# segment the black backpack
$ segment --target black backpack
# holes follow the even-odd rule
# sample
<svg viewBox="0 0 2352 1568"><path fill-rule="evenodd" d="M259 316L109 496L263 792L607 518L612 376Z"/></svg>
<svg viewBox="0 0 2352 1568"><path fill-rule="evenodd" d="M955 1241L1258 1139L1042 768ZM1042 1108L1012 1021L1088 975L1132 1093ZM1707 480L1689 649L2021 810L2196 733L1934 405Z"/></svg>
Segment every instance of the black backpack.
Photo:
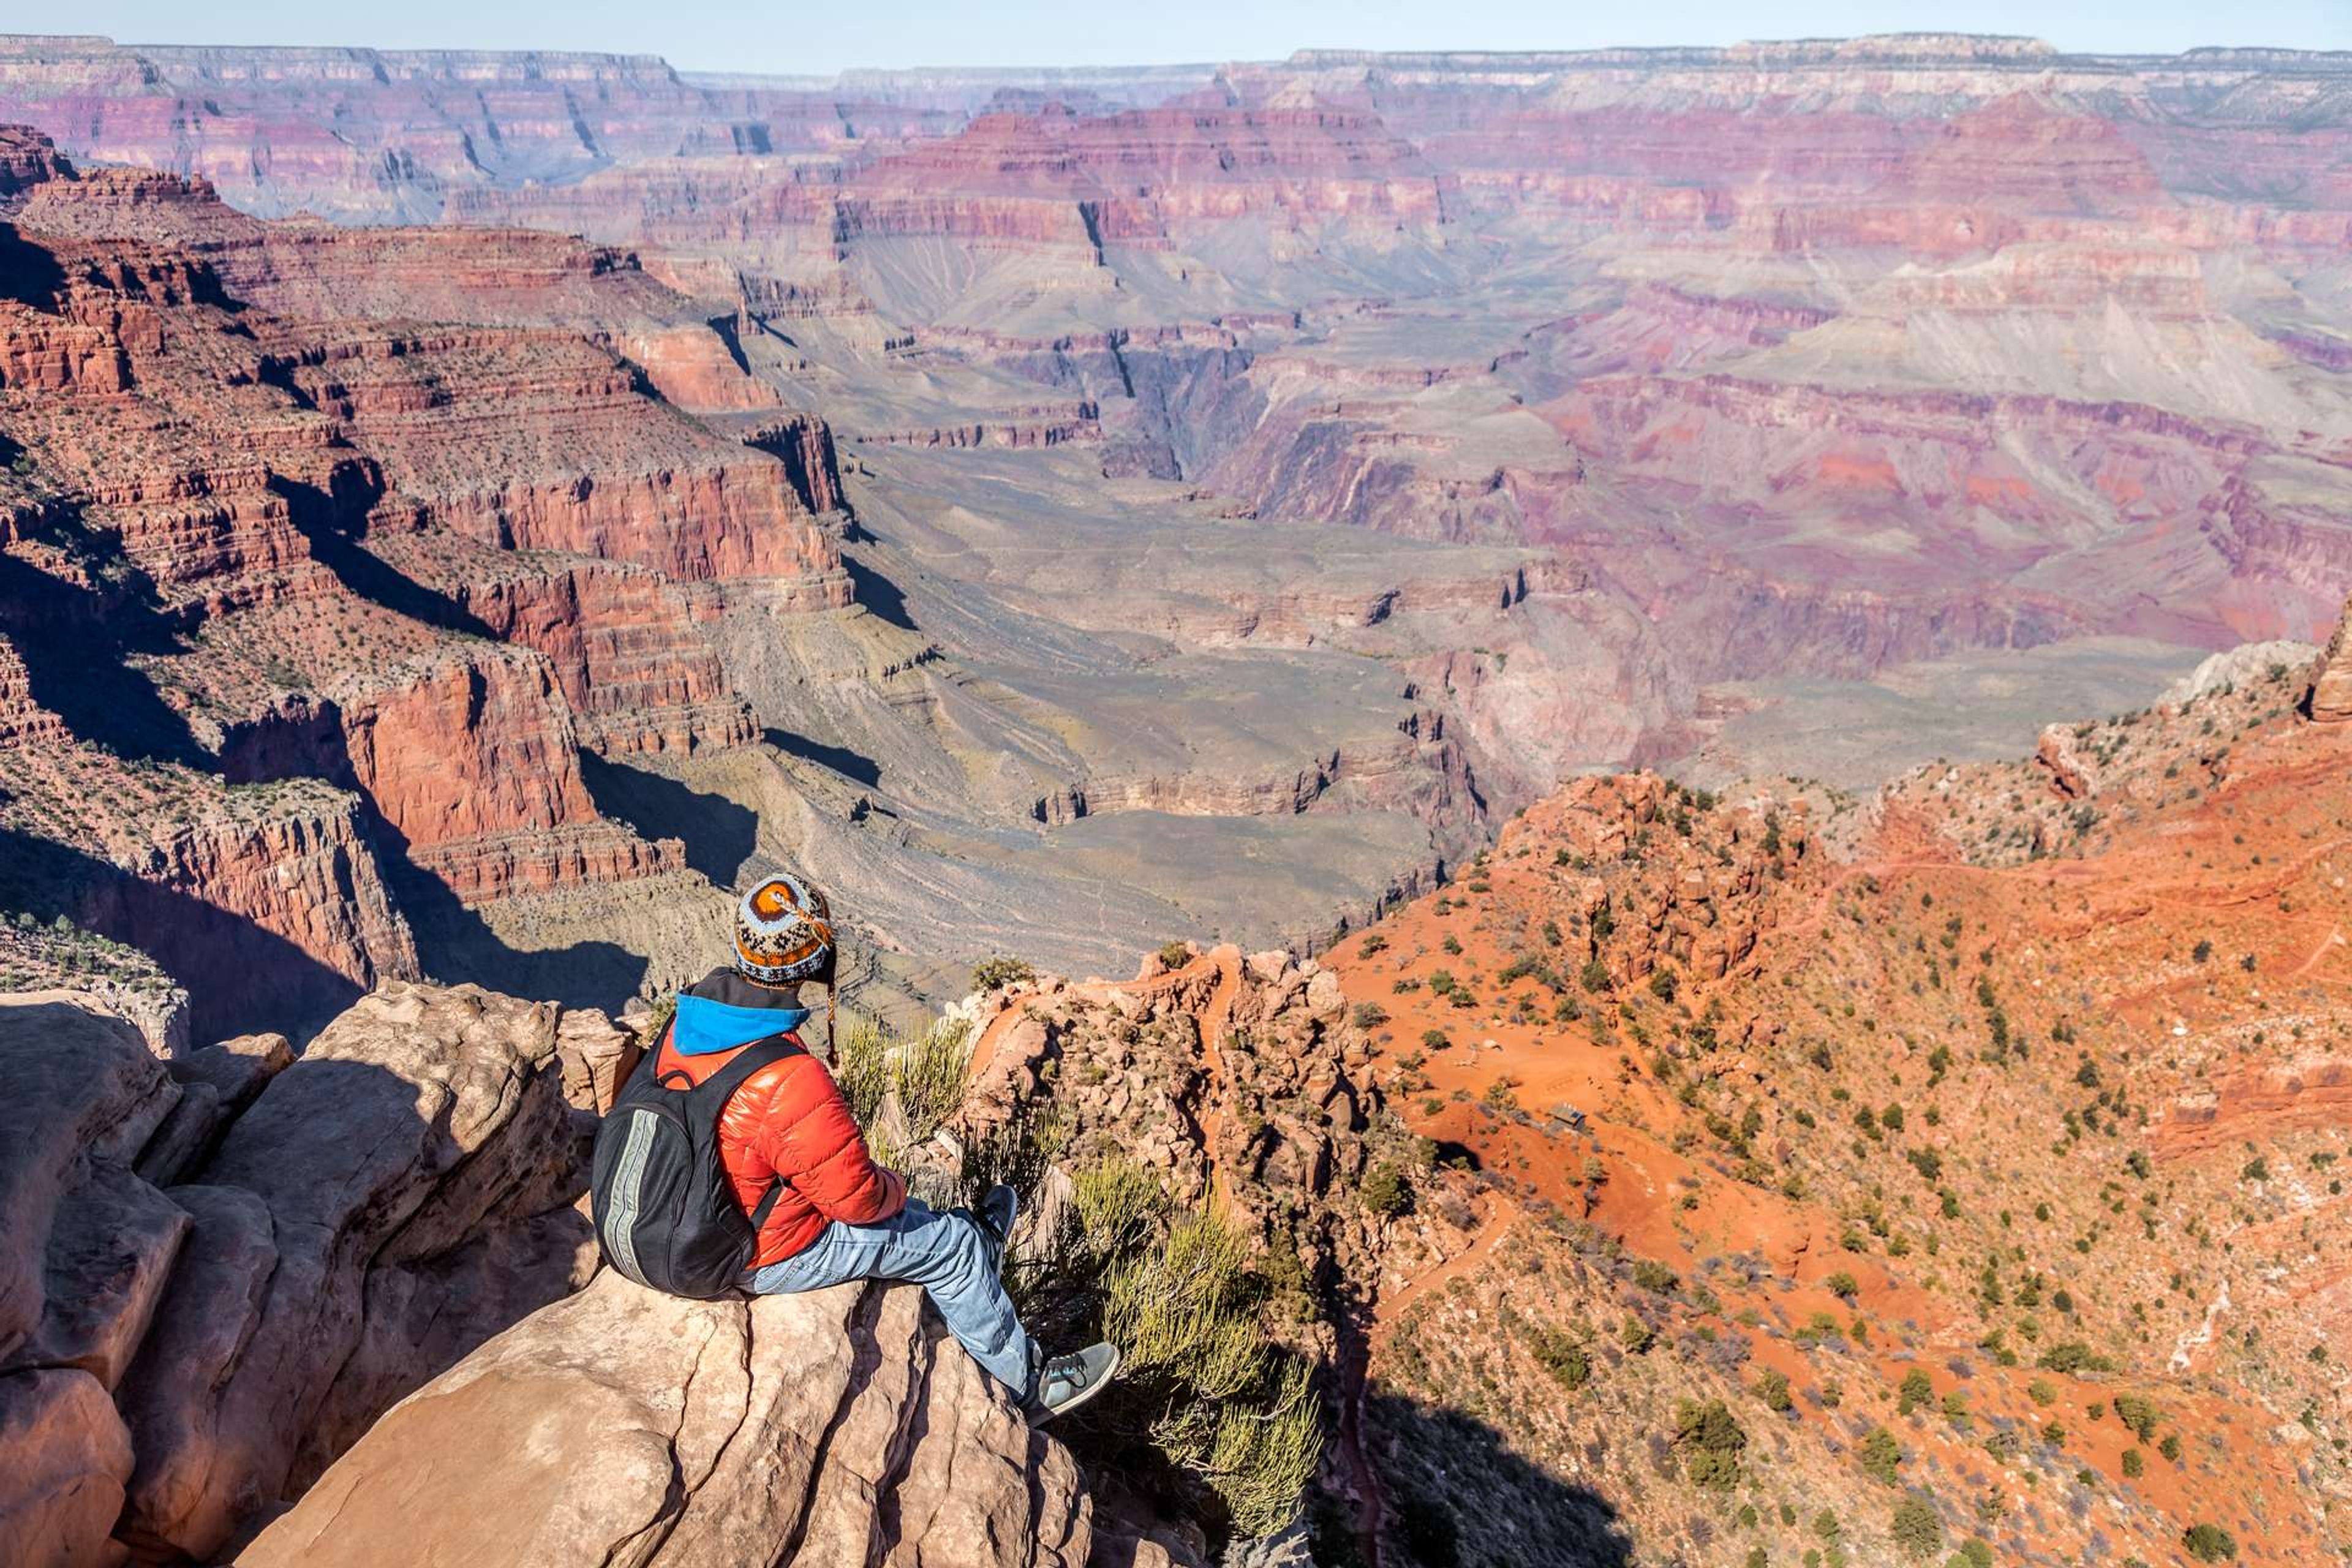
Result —
<svg viewBox="0 0 2352 1568"><path fill-rule="evenodd" d="M785 1184L780 1178L748 1217L738 1203L721 1159L717 1132L719 1118L730 1096L759 1068L803 1052L797 1040L787 1033L747 1044L710 1078L697 1086L678 1068L656 1076L657 1048L626 1081L595 1135L592 1181L593 1222L605 1260L632 1281L669 1294L698 1300L720 1300L738 1293L761 1228Z"/></svg>

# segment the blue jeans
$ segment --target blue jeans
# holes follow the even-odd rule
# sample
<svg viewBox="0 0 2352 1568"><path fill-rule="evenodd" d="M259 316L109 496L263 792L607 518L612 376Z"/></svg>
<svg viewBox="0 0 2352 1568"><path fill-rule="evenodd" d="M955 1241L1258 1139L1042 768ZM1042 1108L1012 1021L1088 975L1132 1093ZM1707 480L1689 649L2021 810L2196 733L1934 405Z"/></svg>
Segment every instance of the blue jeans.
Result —
<svg viewBox="0 0 2352 1568"><path fill-rule="evenodd" d="M751 1272L747 1288L758 1295L797 1293L865 1278L920 1284L950 1331L982 1367L1020 1398L1027 1394L1032 1344L1000 1279L997 1246L977 1223L961 1213L938 1214L911 1197L896 1217L860 1226L832 1221L803 1251Z"/></svg>

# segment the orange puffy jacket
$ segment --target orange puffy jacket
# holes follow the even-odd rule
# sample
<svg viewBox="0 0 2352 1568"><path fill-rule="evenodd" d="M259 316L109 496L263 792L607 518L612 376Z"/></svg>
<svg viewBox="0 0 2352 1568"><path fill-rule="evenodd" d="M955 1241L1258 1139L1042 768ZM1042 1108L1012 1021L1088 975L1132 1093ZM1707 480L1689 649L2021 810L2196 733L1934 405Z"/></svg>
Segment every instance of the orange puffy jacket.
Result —
<svg viewBox="0 0 2352 1568"><path fill-rule="evenodd" d="M780 1177L786 1183L760 1233L752 1267L764 1267L803 1251L831 1221L867 1225L897 1215L906 1201L902 1179L872 1160L853 1115L825 1066L813 1055L792 1056L755 1071L730 1099L721 1112L719 1125L720 1153L739 1203L749 1215ZM664 1035L655 1068L658 1074L678 1071L698 1084L733 1058L733 1050L688 1055L675 1048L675 1023Z"/></svg>

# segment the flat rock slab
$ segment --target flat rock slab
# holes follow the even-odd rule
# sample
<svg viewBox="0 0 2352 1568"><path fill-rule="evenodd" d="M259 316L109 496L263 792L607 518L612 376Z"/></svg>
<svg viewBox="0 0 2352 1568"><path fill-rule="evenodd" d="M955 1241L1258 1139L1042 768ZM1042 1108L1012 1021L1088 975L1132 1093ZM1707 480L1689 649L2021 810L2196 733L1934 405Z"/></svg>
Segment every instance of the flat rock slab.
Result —
<svg viewBox="0 0 2352 1568"><path fill-rule="evenodd" d="M1090 1544L1088 1505L1067 1450L1029 1429L1006 1396L925 1312L919 1290L853 1286L753 1302L697 1303L656 1296L606 1270L585 1290L517 1324L392 1410L236 1559L238 1568L376 1568L391 1541L406 1564L562 1568L588 1561L616 1565L876 1564L973 1568L1018 1563L1079 1568Z"/></svg>

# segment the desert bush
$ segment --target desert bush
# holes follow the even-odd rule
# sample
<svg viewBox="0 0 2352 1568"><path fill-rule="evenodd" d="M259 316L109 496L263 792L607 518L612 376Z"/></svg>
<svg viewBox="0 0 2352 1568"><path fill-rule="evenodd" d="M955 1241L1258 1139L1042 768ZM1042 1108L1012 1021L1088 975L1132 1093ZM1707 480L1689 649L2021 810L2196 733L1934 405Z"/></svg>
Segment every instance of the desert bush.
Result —
<svg viewBox="0 0 2352 1568"><path fill-rule="evenodd" d="M2234 1560L2237 1555L2237 1543L2229 1531L2214 1524L2200 1522L2184 1531L2182 1544L2191 1556L2206 1563Z"/></svg>
<svg viewBox="0 0 2352 1568"><path fill-rule="evenodd" d="M1248 1243L1221 1215L1204 1209L1177 1215L1148 1242L1110 1262L1102 1278L1101 1333L1125 1350L1127 1370L1104 1417L1139 1434L1165 1463L1194 1478L1215 1495L1237 1535L1266 1535L1288 1521L1319 1459L1321 1415L1308 1360L1268 1342L1260 1306L1265 1289L1251 1270ZM1133 1177L1097 1179L1119 1195L1115 1209L1122 1226L1138 1217Z"/></svg>
<svg viewBox="0 0 2352 1568"><path fill-rule="evenodd" d="M1571 1335L1557 1328L1542 1327L1531 1331L1530 1351L1560 1387L1572 1392L1583 1386L1590 1379L1591 1369L1590 1357L1582 1343Z"/></svg>
<svg viewBox="0 0 2352 1568"><path fill-rule="evenodd" d="M1754 1395L1770 1410L1784 1413L1794 1407L1789 1379L1778 1370L1768 1369L1759 1375L1751 1389Z"/></svg>
<svg viewBox="0 0 2352 1568"><path fill-rule="evenodd" d="M1157 956L1163 969L1172 971L1183 968L1192 963L1193 955L1190 943L1182 942L1170 942L1158 950Z"/></svg>
<svg viewBox="0 0 2352 1568"><path fill-rule="evenodd" d="M1384 1161L1375 1165L1367 1174L1360 1191L1366 1209L1376 1215L1390 1217L1403 1214L1411 1208L1412 1200L1412 1188L1400 1169L1394 1163Z"/></svg>
<svg viewBox="0 0 2352 1568"><path fill-rule="evenodd" d="M973 991L987 993L1031 983L1035 979L1035 971L1030 963L1013 957L993 956L982 961L971 970L971 985Z"/></svg>
<svg viewBox="0 0 2352 1568"><path fill-rule="evenodd" d="M1738 1484L1748 1436L1721 1399L1699 1401L1686 1399L1679 1402L1675 1409L1674 1444L1687 1475L1695 1483L1711 1489L1729 1489Z"/></svg>
<svg viewBox="0 0 2352 1568"><path fill-rule="evenodd" d="M856 1019L840 1042L832 1071L878 1161L887 1164L901 1151L885 1146L890 1138L878 1121L886 1104L895 1096L909 1144L922 1142L961 1106L969 1058L970 1023L962 1020L934 1020L919 1035L900 1035L873 1017Z"/></svg>
<svg viewBox="0 0 2352 1568"><path fill-rule="evenodd" d="M1896 1483L1899 1466L1903 1457L1899 1442L1883 1426L1873 1428L1860 1445L1859 1457L1866 1473L1890 1486Z"/></svg>
<svg viewBox="0 0 2352 1568"><path fill-rule="evenodd" d="M1943 1528L1936 1510L1927 1500L1915 1494L1896 1505L1890 1525L1890 1535L1897 1547L1914 1560L1922 1560L1933 1554L1943 1543Z"/></svg>
<svg viewBox="0 0 2352 1568"><path fill-rule="evenodd" d="M2155 1430L2160 1419L2160 1414L2153 1403L2143 1396L2132 1394L2118 1394L2113 1403L2116 1418L2144 1443L2153 1441Z"/></svg>
<svg viewBox="0 0 2352 1568"><path fill-rule="evenodd" d="M1678 1277L1664 1264L1654 1259L1637 1258L1633 1265L1633 1278L1635 1284L1643 1289L1661 1294L1672 1292L1679 1283Z"/></svg>
<svg viewBox="0 0 2352 1568"><path fill-rule="evenodd" d="M1932 1384L1924 1369L1914 1367L1907 1371L1900 1383L1898 1414L1906 1416L1933 1400Z"/></svg>

